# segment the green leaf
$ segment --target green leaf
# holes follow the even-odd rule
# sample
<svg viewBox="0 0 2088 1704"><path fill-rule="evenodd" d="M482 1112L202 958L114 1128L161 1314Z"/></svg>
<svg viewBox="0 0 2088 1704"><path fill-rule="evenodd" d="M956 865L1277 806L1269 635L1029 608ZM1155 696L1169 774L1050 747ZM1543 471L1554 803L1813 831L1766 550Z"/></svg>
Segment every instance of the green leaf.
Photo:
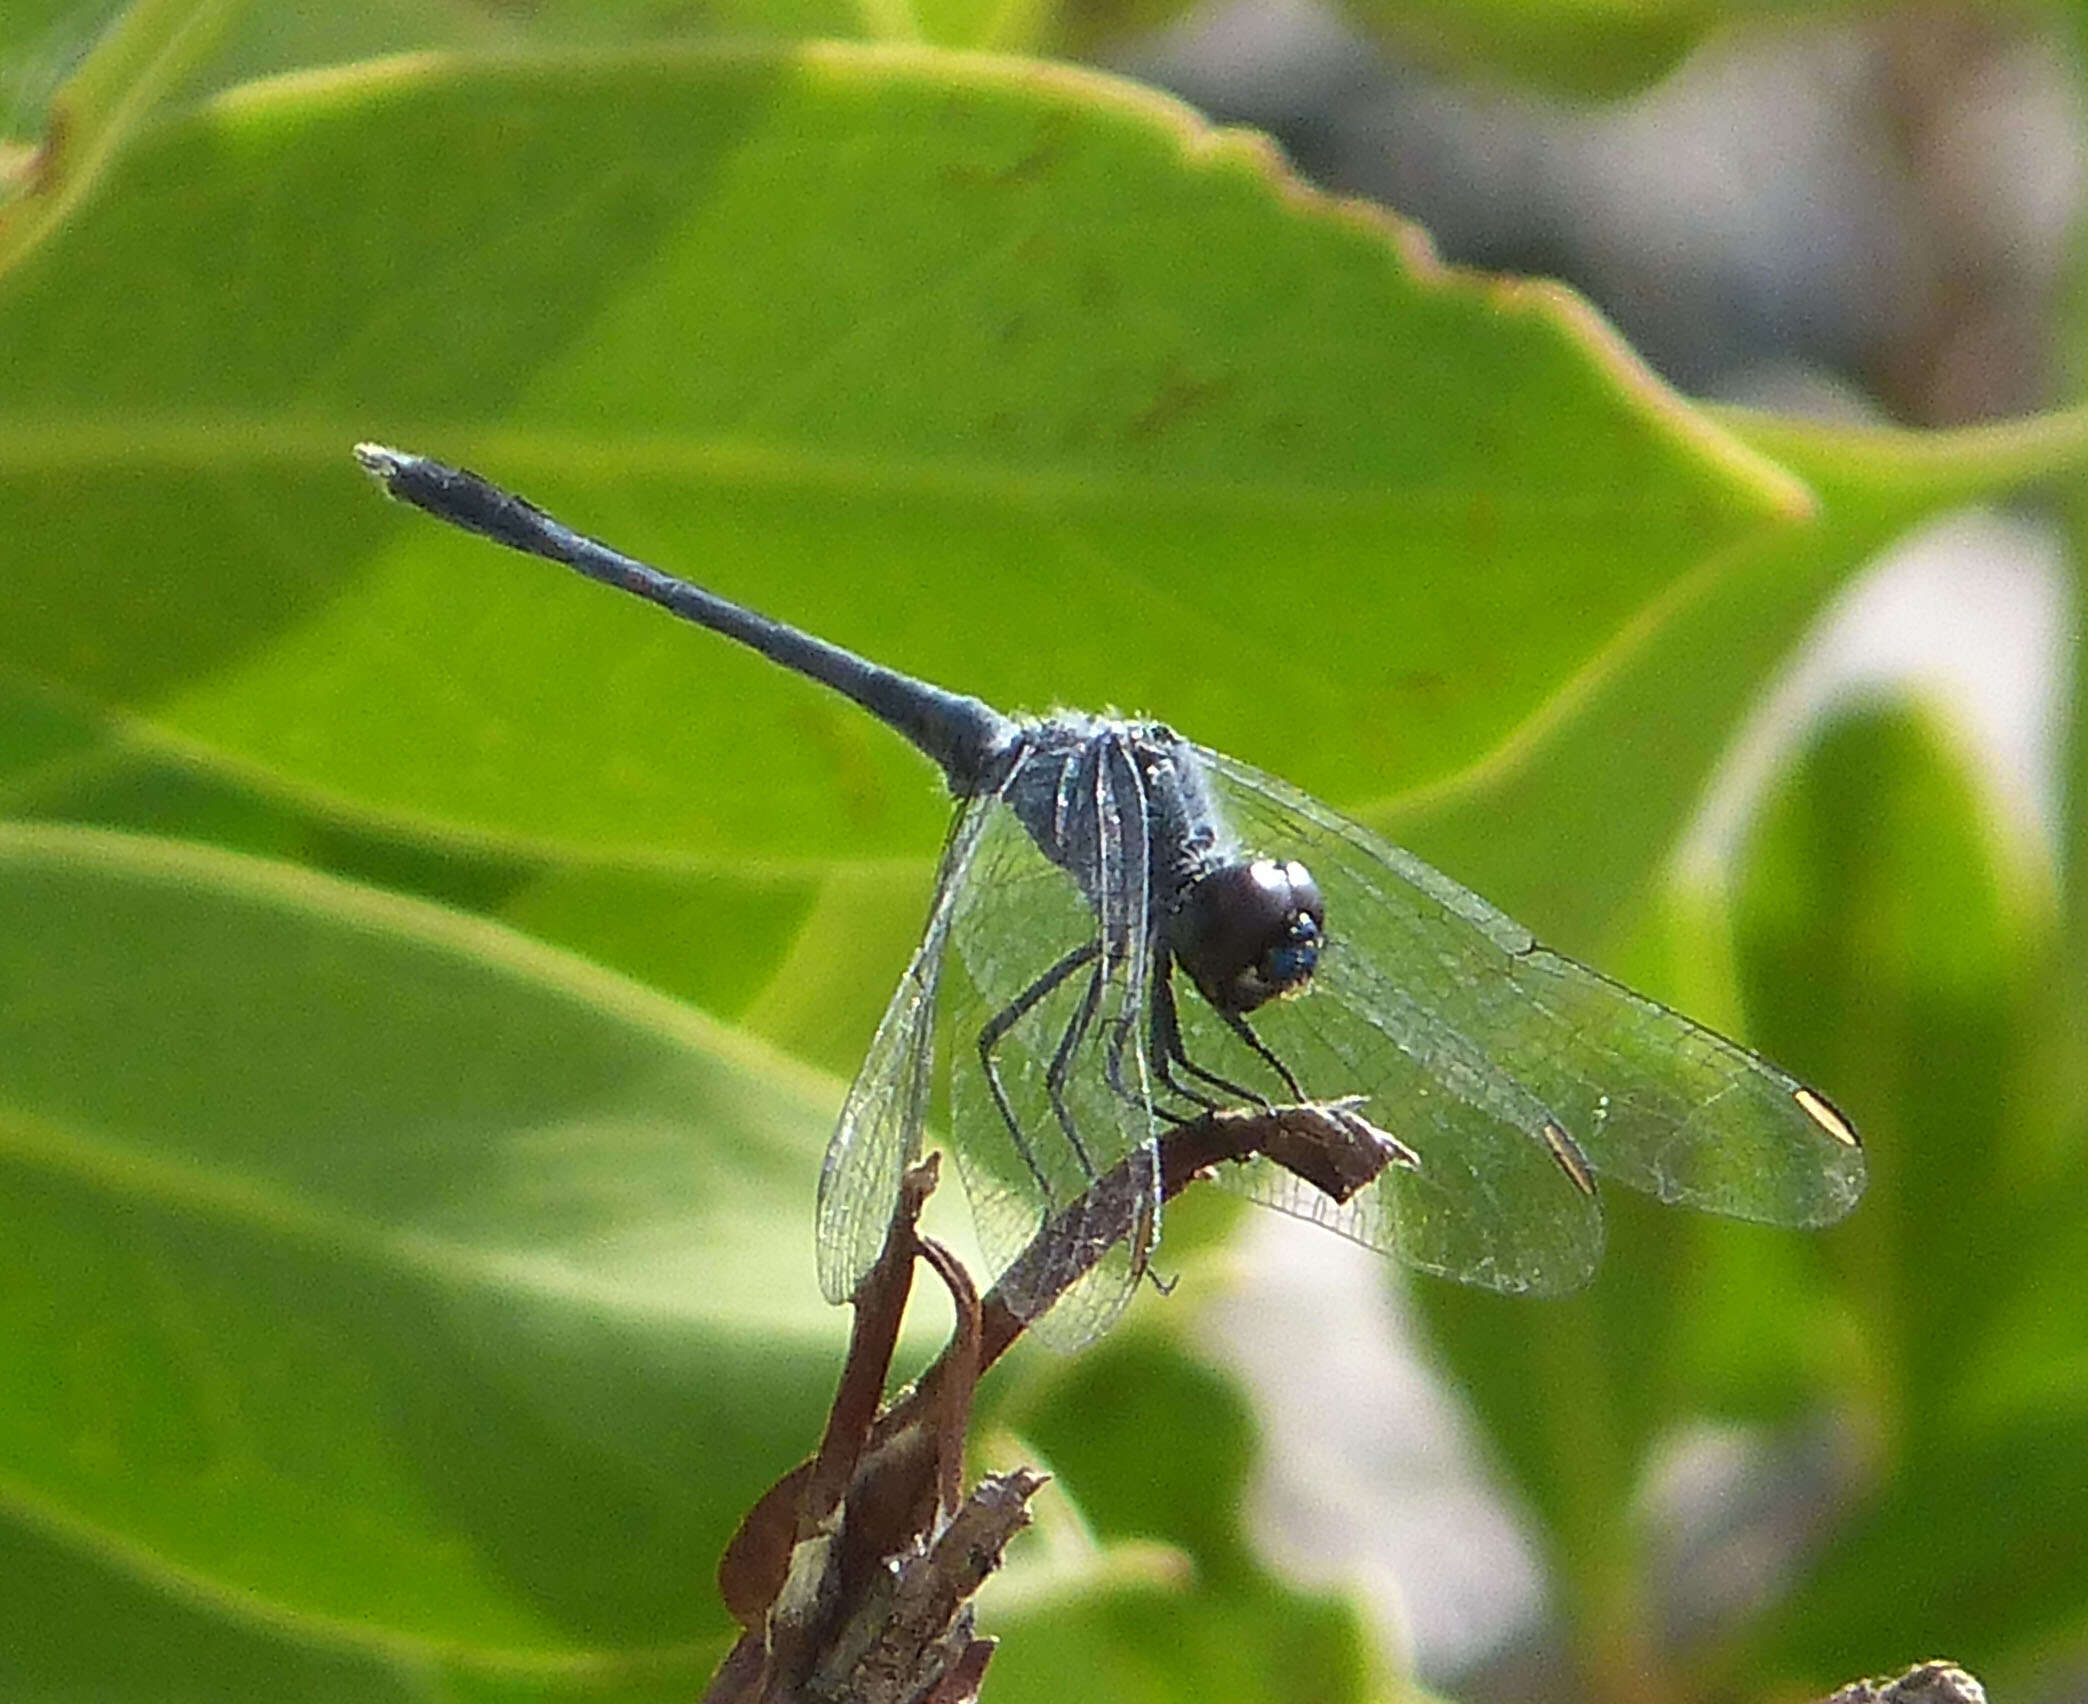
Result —
<svg viewBox="0 0 2088 1704"><path fill-rule="evenodd" d="M7 1638L0 1641L0 1687L13 1697L89 1697L113 1701L181 1698L203 1704L243 1704L252 1699L297 1699L302 1704L406 1704L426 1696L419 1680L377 1654L323 1638L289 1638L227 1605L198 1604L183 1579L162 1590L141 1557L137 1570L122 1568L116 1558L29 1523L19 1508L0 1524L0 1567L9 1583Z"/></svg>
<svg viewBox="0 0 2088 1704"><path fill-rule="evenodd" d="M1465 70L1589 99L1623 96L1649 86L1671 71L1719 20L1719 11L1696 0L1655 0L1652 4L1597 0L1350 0L1349 10L1362 23L1426 56L1449 59Z"/></svg>
<svg viewBox="0 0 2088 1704"><path fill-rule="evenodd" d="M1081 1697L1144 1701L1355 1700L1383 1696L1367 1631L1354 1605L1297 1590L1276 1580L1252 1557L1244 1529L1245 1491L1256 1445L1252 1418L1236 1386L1187 1354L1169 1332L1134 1325L1118 1330L1078 1362L1036 1362L992 1410L996 1423L1012 1427L1070 1488L1083 1517L1103 1544L1165 1546L1181 1558L1177 1577L1092 1586L994 1615L987 1600L986 1630L1005 1634L987 1694L1002 1704Z"/></svg>
<svg viewBox="0 0 2088 1704"><path fill-rule="evenodd" d="M1648 951L1670 874L1665 861L1742 716L1830 589L1895 537L1940 510L2078 459L2084 419L2072 412L2007 428L1935 435L1819 427L1729 414L1727 420L1806 477L1820 498L1816 518L1796 533L1714 557L1498 755L1452 786L1382 812L1383 826L1569 948L1613 969L1628 943L1632 980L1731 1028L1738 1008L1720 994L1717 953L1695 932ZM1586 1296L1557 1306L1516 1305L1435 1285L1420 1290L1436 1342L1485 1419L1492 1447L1523 1497L1538 1510L1586 1660L1595 1665L1650 1661L1652 1593L1632 1508L1653 1450L1676 1424L1708 1415L1784 1424L1826 1401L1860 1404L1871 1397L1859 1298L1824 1286L1814 1240L1657 1211L1610 1194L1611 1240L1602 1276ZM1818 1034L1803 1022L1773 1034L1751 1000L1745 1029L1764 1051L1827 1089L1869 1134L1871 1114L1861 1069L1817 1053ZM1875 1210L1867 1201L1835 1239L1861 1237Z"/></svg>
<svg viewBox="0 0 2088 1704"><path fill-rule="evenodd" d="M9 693L0 686L0 799L9 814L207 841L481 912L687 1000L837 1075L850 1076L882 1010L889 983L912 950L925 910L929 869L922 863L839 865L824 873L673 867L496 850L392 833L180 758L91 718L69 717L35 692Z"/></svg>
<svg viewBox="0 0 2088 1704"><path fill-rule="evenodd" d="M0 354L15 377L0 422L0 509L28 567L0 596L8 660L35 680L333 801L433 827L686 858L776 860L929 852L943 813L915 758L846 707L640 609L375 502L339 446L372 434L470 457L596 530L896 663L1012 704L1133 702L1341 800L1445 774L1490 748L1703 553L1791 513L1798 489L1657 391L1557 291L1440 276L1388 225L1309 195L1247 139L1213 136L1162 103L1102 79L959 60L825 49L516 67L398 66L244 92L134 151L88 206L0 283ZM337 242L310 241L329 203L349 222Z"/></svg>
<svg viewBox="0 0 2088 1704"><path fill-rule="evenodd" d="M1606 965L1663 909L1668 859L1746 713L1832 592L1896 540L1940 513L2078 466L2088 454L2088 411L2071 410L1998 427L1931 433L1829 426L1726 409L1719 417L1758 449L1807 482L1817 504L1806 523L1724 550L1708 550L1493 752L1449 781L1364 809L1365 819L1452 873L1561 947ZM1653 981L1672 972L1655 955L1631 967Z"/></svg>
<svg viewBox="0 0 2088 1704"><path fill-rule="evenodd" d="M60 1551L60 1577L83 1582L22 1662L92 1690L137 1670L135 1646L103 1647L101 1619L145 1589L174 1595L165 1665L235 1648L283 1671L441 1668L552 1689L617 1689L706 1672L725 1635L709 1574L737 1517L815 1434L841 1339L841 1317L818 1301L808 1260L810 1181L833 1090L631 987L484 923L270 864L89 830L0 829L0 1296L0 1531L13 1551Z"/></svg>
<svg viewBox="0 0 2088 1704"><path fill-rule="evenodd" d="M1079 52L1157 26L1182 10L1181 0L771 0L719 0L698 8L677 0L542 0L525 8L481 0L431 7L412 0L363 0L357 5L306 5L280 0L14 0L0 53L0 256L16 241L35 241L151 125L245 82L394 55L437 52L506 56L548 48L669 48L711 41L857 39L1005 51ZM10 193L26 202L9 217L3 207Z"/></svg>
<svg viewBox="0 0 2088 1704"><path fill-rule="evenodd" d="M1764 1040L1795 1065L1841 1084L1868 1133L1875 1183L1863 1211L1830 1239L1860 1326L1862 1393L1873 1442L1872 1487L1850 1533L1764 1630L1771 1663L1811 1678L1910 1648L1948 1648L1982 1672L2003 1676L2059 1655L2088 1621L2088 1500L2078 1468L2088 1429L2088 1335L2064 1292L2075 1287L2088 1208L2087 1147L2060 1094L2053 1022L2052 896L2046 871L2025 870L1955 743L1924 719L1872 712L1830 727L1763 820L1740 907L1741 955Z"/></svg>
<svg viewBox="0 0 2088 1704"><path fill-rule="evenodd" d="M1425 1291L1431 1320L1519 1487L1538 1509L1584 1663L1653 1663L1660 1585L1632 1510L1654 1451L1678 1424L1707 1417L1788 1426L1832 1405L1862 1450L1859 1479L1829 1488L1840 1503L1812 1518L1848 1529L1803 1579L1697 1659L1700 1684L1820 1691L1851 1670L1885 1670L1909 1649L1949 1648L1982 1671L2022 1673L2060 1650L2086 1614L2077 1444L2088 1415L2088 1353L2070 1296L2087 1202L2078 1132L2065 1124L2050 1021L2049 893L1972 789L1955 746L1900 716L1859 716L1826 731L1758 828L1740 915L1751 1033L1776 1059L1832 1089L1867 1135L1874 1183L1856 1215L1815 1240L1691 1220L1612 1199L1613 1238L1603 1274L1585 1297L1552 1309L1518 1308L1452 1290Z"/></svg>

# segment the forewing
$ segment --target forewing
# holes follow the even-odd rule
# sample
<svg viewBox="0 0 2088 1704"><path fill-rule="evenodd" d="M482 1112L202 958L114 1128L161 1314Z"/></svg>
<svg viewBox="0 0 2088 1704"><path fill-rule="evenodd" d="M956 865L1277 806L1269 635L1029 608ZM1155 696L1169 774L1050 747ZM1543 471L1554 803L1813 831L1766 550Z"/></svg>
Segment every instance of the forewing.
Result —
<svg viewBox="0 0 2088 1704"><path fill-rule="evenodd" d="M821 1289L829 1301L837 1304L850 1300L881 1252L905 1170L919 1154L933 1080L937 1003L952 918L997 805L980 797L961 804L947 839L923 936L886 1009L850 1090L822 1164L816 1207L816 1260Z"/></svg>
<svg viewBox="0 0 2088 1704"><path fill-rule="evenodd" d="M1854 1205L1866 1181L1863 1157L1851 1128L1820 1095L1742 1047L1536 943L1526 930L1421 861L1266 774L1209 753L1219 795L1235 831L1257 851L1302 858L1317 876L1327 901L1329 990L1346 1004L1394 986L1441 1031L1521 1085L1564 1126L1597 1175L1672 1202L1766 1223L1815 1227L1838 1220Z"/></svg>
<svg viewBox="0 0 2088 1704"><path fill-rule="evenodd" d="M1546 1105L1449 1029L1380 966L1337 937L1329 943L1310 993L1261 1007L1249 1019L1255 1032L1315 1099L1365 1096L1361 1114L1416 1152L1418 1167L1393 1167L1344 1204L1266 1161L1218 1169L1218 1181L1264 1203L1312 1220L1425 1272L1505 1292L1560 1295L1584 1285L1599 1263L1604 1227L1592 1184ZM1275 1102L1288 1092L1194 992L1177 992L1185 1051L1193 1062ZM1331 931L1347 884L1321 877ZM1274 844L1274 855L1311 858L1299 839Z"/></svg>
<svg viewBox="0 0 2088 1704"><path fill-rule="evenodd" d="M954 908L946 992L952 1143L991 1272L1006 1301L1051 1344L1070 1349L1100 1333L1122 1309L1145 1270L1158 1229L1159 1185L1152 1110L1141 1043L1150 961L1146 890L1148 819L1136 769L1111 745L1095 761L1028 775L1027 784L1047 783L1060 795L1059 821L1084 878L1046 859L1007 803L988 811L973 867ZM980 1038L991 1031L993 1068L1007 1104L1003 1111L981 1053ZM1094 1246L1104 1225L1126 1227L1099 1256Z"/></svg>

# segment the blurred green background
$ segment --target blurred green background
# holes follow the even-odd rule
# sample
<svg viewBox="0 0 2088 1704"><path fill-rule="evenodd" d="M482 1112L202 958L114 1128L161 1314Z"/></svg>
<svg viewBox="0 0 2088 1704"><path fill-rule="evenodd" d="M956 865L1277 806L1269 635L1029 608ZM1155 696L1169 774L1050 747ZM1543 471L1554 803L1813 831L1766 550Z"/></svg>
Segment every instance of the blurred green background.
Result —
<svg viewBox="0 0 2088 1704"><path fill-rule="evenodd" d="M1323 1318L1333 1359L1419 1355L1470 1431L1466 1460L1537 1583L1456 1648L1399 1606L1495 1554L1451 1520L1404 1579L1339 1548L1273 1561L1271 1487L1302 1484L1352 1530L1375 1504L1294 1439L1223 1320L1258 1292L1224 1204L1185 1203L1167 1247L1184 1280L1081 1359L1020 1355L987 1389L981 1459L1039 1459L1057 1475L1035 1536L988 1594L993 1698L1253 1699L1798 1697L1945 1651L2017 1697L2063 1698L2088 1670L2088 1202L2079 767L2027 800L1956 699L1877 685L1757 714L1836 598L1879 556L1968 504L2007 499L2067 523L2088 434L2065 379L2077 313L2067 243L2014 357L1914 372L1926 321L1898 319L1841 367L1894 422L1689 400L1576 295L1530 274L1587 251L1523 234L1486 274L1445 266L1406 211L1313 188L1261 134L1214 127L1157 85L1218 82L1238 15L1025 4L380 6L10 3L0 32L0 1696L31 1698L689 1698L727 1642L710 1570L739 1513L814 1441L845 1328L811 1280L811 1187L832 1115L918 928L945 806L917 758L862 717L746 655L379 501L346 453L365 437L472 463L599 535L888 662L1011 707L1147 711L1389 832L1566 948L1751 1041L1834 1096L1869 1139L1871 1192L1832 1233L1777 1235L1614 1200L1606 1269L1585 1297L1537 1305L1413 1283L1398 1317ZM1740 30L1716 7L1370 0L1345 25L1544 142L1534 169L1652 111L1718 56L1829 40L1802 7ZM1872 18L1941 83L1997 38L2074 86L2070 11ZM1688 281L1654 253L1616 311L1700 389L1656 306ZM1322 1442L1428 1418L1325 1407ZM2071 663L2029 682L2071 730ZM1414 195L1459 230L1453 173ZM1345 184L1306 126L1291 151ZM1652 176L1619 205L1689 198Z"/></svg>

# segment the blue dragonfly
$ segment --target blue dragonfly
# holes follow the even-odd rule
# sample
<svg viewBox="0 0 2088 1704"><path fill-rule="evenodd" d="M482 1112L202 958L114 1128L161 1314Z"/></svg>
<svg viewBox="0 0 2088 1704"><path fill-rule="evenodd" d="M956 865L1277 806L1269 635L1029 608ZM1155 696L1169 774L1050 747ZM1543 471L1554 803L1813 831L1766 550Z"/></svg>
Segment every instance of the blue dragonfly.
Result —
<svg viewBox="0 0 2088 1704"><path fill-rule="evenodd" d="M1726 1216L1785 1226L1825 1226L1849 1212L1865 1186L1865 1161L1853 1127L1823 1096L1739 1045L1539 944L1527 930L1419 859L1273 777L1148 721L1066 712L1025 720L899 673L623 555L464 469L368 443L355 454L388 493L450 523L638 595L844 694L938 765L956 804L923 934L849 1091L821 1170L816 1217L819 1279L829 1300L849 1300L878 1256L904 1173L939 1113L996 1278L1015 1272L1025 1289L1002 1298L1066 1347L1107 1327L1148 1269L1159 1237L1161 1135L1228 1108L1326 1107L1381 1134L1390 1163L1368 1187L1340 1202L1262 1159L1227 1175L1251 1195L1437 1276L1502 1292L1566 1294L1591 1278L1603 1244L1597 1179ZM1106 1180L1128 1194L1114 1220L1134 1228L1111 1246L1016 1262L1044 1225Z"/></svg>

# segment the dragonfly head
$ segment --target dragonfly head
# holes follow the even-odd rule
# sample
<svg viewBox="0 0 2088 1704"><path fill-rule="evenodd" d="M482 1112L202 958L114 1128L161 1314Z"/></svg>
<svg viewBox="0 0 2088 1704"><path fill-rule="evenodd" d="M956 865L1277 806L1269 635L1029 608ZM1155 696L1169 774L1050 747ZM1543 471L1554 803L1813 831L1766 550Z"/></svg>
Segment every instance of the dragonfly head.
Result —
<svg viewBox="0 0 2088 1704"><path fill-rule="evenodd" d="M1317 967L1323 943L1324 909L1317 883L1299 862L1255 858L1224 865L1193 883L1170 923L1168 946L1207 1001L1221 1012L1243 1015L1278 997L1302 991Z"/></svg>

